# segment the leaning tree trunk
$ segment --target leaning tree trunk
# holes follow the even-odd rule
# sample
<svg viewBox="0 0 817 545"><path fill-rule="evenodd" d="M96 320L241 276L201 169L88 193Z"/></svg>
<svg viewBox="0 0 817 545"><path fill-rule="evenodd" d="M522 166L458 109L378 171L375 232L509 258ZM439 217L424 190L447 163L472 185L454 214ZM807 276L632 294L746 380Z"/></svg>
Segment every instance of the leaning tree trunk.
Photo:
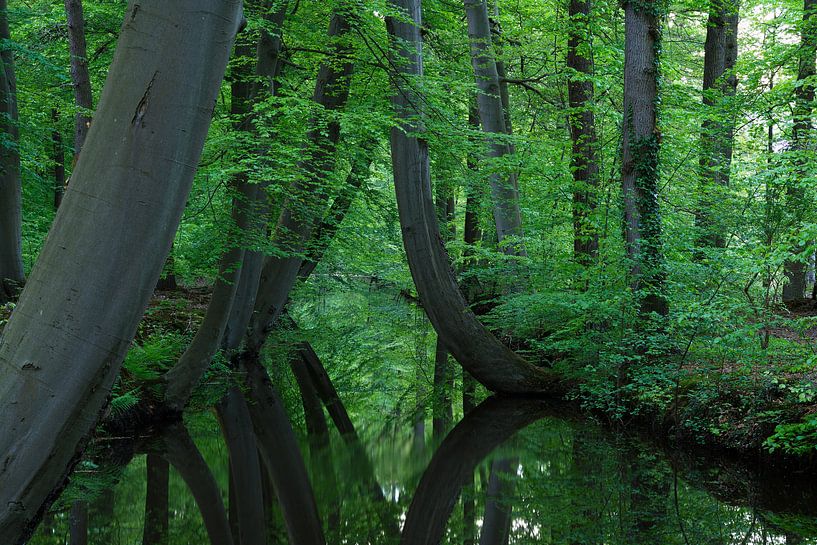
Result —
<svg viewBox="0 0 817 545"><path fill-rule="evenodd" d="M21 227L22 223L21 198L21 173L19 152L17 146L19 139L17 102L13 50L4 46L0 54L2 62L0 73L0 139L5 141L0 147L0 304L8 302L16 293L25 280L23 267ZM6 0L0 0L0 40L10 40Z"/></svg>
<svg viewBox="0 0 817 545"><path fill-rule="evenodd" d="M74 147L74 164L76 164L90 127L91 119L89 112L93 106L93 99L88 66L82 0L64 0L68 31L72 85L74 89L75 102L77 109L75 120Z"/></svg>
<svg viewBox="0 0 817 545"><path fill-rule="evenodd" d="M725 247L725 235L713 219L713 204L717 199L715 195L719 188L728 186L733 150L733 139L734 125L731 114L724 111L724 100L735 96L737 81L734 71L737 55L737 37L739 17L739 9L736 0L711 0L704 51L703 102L708 118L702 123L700 168L701 172L702 196L696 215L696 223L699 230L697 247Z"/></svg>
<svg viewBox="0 0 817 545"><path fill-rule="evenodd" d="M797 181L787 187L787 195L793 215L792 221L794 229L799 229L807 208L806 194L802 180L809 175L806 167L812 142L812 107L815 97L815 66L817 55L817 0L804 0L800 52L797 82L795 89L795 111L793 127L793 146L795 154ZM806 285L806 265L800 258L785 261L784 271L787 281L784 285L782 296L784 301L803 299ZM794 251L801 255L804 249L797 247Z"/></svg>
<svg viewBox="0 0 817 545"><path fill-rule="evenodd" d="M658 54L660 42L660 0L629 0L624 4L625 16L625 49L624 104L622 157L622 180L624 201L625 239L627 255L631 262L631 282L638 302L640 314L645 316L653 312L662 315L668 314L668 305L664 292L665 275L661 239L661 222L658 199L660 133L657 124L658 80Z"/></svg>
<svg viewBox="0 0 817 545"><path fill-rule="evenodd" d="M478 380L491 390L509 392L541 391L555 388L559 382L553 375L528 363L505 346L484 327L469 308L461 293L440 236L431 189L427 141L415 136L424 129L416 120L415 105L419 104L413 85L404 86L398 82L413 81L422 76L421 6L419 0L393 0L392 5L408 14L410 24L394 18L387 18L387 26L395 56L393 64L401 73L392 80L399 83L392 100L400 124L391 130L391 144L394 181L404 245L413 279L430 321L452 355Z"/></svg>
<svg viewBox="0 0 817 545"><path fill-rule="evenodd" d="M576 262L586 267L590 265L598 254L599 236L593 224L593 217L597 198L596 194L599 178L599 165L597 155L597 139L593 106L594 98L592 44L590 24L591 20L591 0L569 0L569 9L567 66L569 70L568 95L570 110L568 116L572 144L571 167L574 182L573 195L573 217L574 257Z"/></svg>
<svg viewBox="0 0 817 545"><path fill-rule="evenodd" d="M24 542L75 462L104 407L123 358L156 283L186 201L206 134L234 35L243 21L239 0L178 0L171 3L154 0L141 0L129 6L96 119L85 146L85 150L28 285L4 331L0 351L0 457L5 461L0 472L0 535L5 543Z"/></svg>
<svg viewBox="0 0 817 545"><path fill-rule="evenodd" d="M478 107L483 130L489 138L489 156L498 160L511 152L506 139L508 132L501 94L501 88L495 53L492 46L491 29L486 0L463 0L468 22L468 30L472 62L478 89ZM522 239L523 233L519 200L519 193L515 175L503 177L499 174L492 174L490 178L494 209L494 216L499 244L505 244L504 251L511 255L525 256L526 252ZM509 237L513 238L509 244L504 240Z"/></svg>

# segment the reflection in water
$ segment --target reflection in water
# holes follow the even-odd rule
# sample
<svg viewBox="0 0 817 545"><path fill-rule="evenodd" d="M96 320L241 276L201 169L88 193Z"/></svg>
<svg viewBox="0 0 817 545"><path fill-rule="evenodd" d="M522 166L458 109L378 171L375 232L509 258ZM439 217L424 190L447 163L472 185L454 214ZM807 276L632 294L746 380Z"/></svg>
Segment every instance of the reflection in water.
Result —
<svg viewBox="0 0 817 545"><path fill-rule="evenodd" d="M817 544L817 493L811 484L775 476L766 480L742 467L666 455L661 449L622 432L611 432L572 417L564 408L538 400L490 399L475 409L449 433L423 468L412 457L413 430L363 447L355 441L331 440L331 459L314 443L309 445L308 466L328 544L372 543L390 545L454 544L459 545L545 544L562 545L728 545ZM196 417L189 425L195 446L182 426L171 427L160 436L145 442L150 455L136 455L114 486L87 503L90 545L156 544L177 545L223 541L247 544L235 505L228 509L231 529L227 531L221 498L237 503L239 478L230 472L226 448L212 417ZM31 545L68 544L73 520L76 531L77 498L69 495L45 519ZM293 522L284 519L262 464L263 518L264 544L287 543L284 528ZM390 532L388 520L401 520L402 533ZM385 494L371 494L371 483L378 482ZM258 488L245 497L258 497Z"/></svg>

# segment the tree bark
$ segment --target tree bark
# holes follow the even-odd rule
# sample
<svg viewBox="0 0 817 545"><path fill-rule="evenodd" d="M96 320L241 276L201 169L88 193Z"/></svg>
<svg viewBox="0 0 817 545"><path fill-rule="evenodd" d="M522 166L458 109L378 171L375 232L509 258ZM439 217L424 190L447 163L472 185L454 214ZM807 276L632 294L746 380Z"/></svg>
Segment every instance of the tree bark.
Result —
<svg viewBox="0 0 817 545"><path fill-rule="evenodd" d="M19 150L18 110L16 96L16 82L13 50L5 46L0 53L3 68L0 72L0 136L9 144L0 146L0 304L4 304L15 297L25 280L22 257L22 235L21 170ZM10 40L9 26L7 16L7 0L0 0L0 40Z"/></svg>
<svg viewBox="0 0 817 545"><path fill-rule="evenodd" d="M52 121L54 125L52 129L52 142L54 175L54 202L54 210L58 209L61 203L64 193L65 185L65 152L62 134L59 127L60 115L58 108L52 108Z"/></svg>
<svg viewBox="0 0 817 545"><path fill-rule="evenodd" d="M147 454L145 514L142 545L168 545L169 515L169 464L163 457L153 454Z"/></svg>
<svg viewBox="0 0 817 545"><path fill-rule="evenodd" d="M77 500L72 503L69 517L70 535L69 545L88 545L88 502L81 500Z"/></svg>
<svg viewBox="0 0 817 545"><path fill-rule="evenodd" d="M170 3L151 0L130 3L95 122L85 145L84 160L79 163L28 285L4 331L0 351L0 457L5 461L0 470L0 533L8 543L24 542L62 482L100 415L126 351L155 286L188 195L234 36L242 20L239 0L180 0Z"/></svg>
<svg viewBox="0 0 817 545"><path fill-rule="evenodd" d="M509 392L526 392L550 390L557 387L559 380L549 372L531 365L505 346L484 327L468 307L461 293L441 239L432 196L427 143L416 135L424 130L417 122L414 110L420 101L412 89L398 84L393 97L394 109L401 123L391 130L392 165L403 239L411 273L429 319L451 354L478 380L491 390ZM420 35L421 11L419 0L393 0L392 5L408 14L411 25L388 17L387 24L392 46L398 54L393 63L401 72L393 81L413 80L422 76L421 39Z"/></svg>
<svg viewBox="0 0 817 545"><path fill-rule="evenodd" d="M77 110L75 118L74 151L74 164L76 164L90 127L92 119L89 113L93 106L93 98L88 65L82 0L64 0L68 31L71 72L71 76Z"/></svg>
<svg viewBox="0 0 817 545"><path fill-rule="evenodd" d="M787 198L792 215L793 228L798 231L807 209L805 202L806 196L802 179L808 176L806 165L809 161L808 154L813 144L812 109L815 97L815 85L813 81L815 74L815 66L817 56L817 0L804 0L799 57L797 83L795 90L795 111L793 127L793 146L795 154L797 181L787 187ZM804 298L806 283L806 264L799 259L785 260L784 267L785 282L781 299L785 302L797 300ZM803 249L797 246L793 251L797 254L802 254Z"/></svg>
<svg viewBox="0 0 817 545"><path fill-rule="evenodd" d="M696 216L696 224L700 232L698 238L698 247L725 247L725 236L712 216L712 206L716 199L712 192L729 185L733 146L734 125L731 114L724 115L724 100L735 96L737 80L734 70L738 52L737 41L739 10L737 0L711 0L710 4L704 53L703 102L706 111L717 119L705 119L702 125L701 142L702 154L700 159L702 198ZM728 121L721 121L724 116Z"/></svg>
<svg viewBox="0 0 817 545"><path fill-rule="evenodd" d="M236 545L253 545L265 543L266 535L261 465L258 455L258 448L248 407L239 388L233 387L216 406L219 422L230 457L230 478L234 493L231 497L230 510L236 513L236 525L238 529L238 539Z"/></svg>
<svg viewBox="0 0 817 545"><path fill-rule="evenodd" d="M477 97L480 118L483 129L489 140L489 158L500 159L511 152L506 137L509 133L502 101L501 87L497 67L496 56L492 45L491 30L486 0L464 0L467 21L472 63L479 91ZM503 247L503 251L510 255L525 256L526 252L523 240L524 235L519 204L519 192L516 177L512 175L504 177L499 174L491 174L490 181L498 241ZM505 241L510 236L511 241Z"/></svg>
<svg viewBox="0 0 817 545"><path fill-rule="evenodd" d="M665 275L661 237L661 222L658 198L660 132L657 125L658 79L658 54L660 41L659 0L629 0L624 4L625 24L624 113L622 155L622 179L624 202L624 226L627 255L631 262L631 282L636 295L640 314L644 316L654 313L665 316L668 312L668 305L664 292Z"/></svg>
<svg viewBox="0 0 817 545"><path fill-rule="evenodd" d="M599 165L597 155L597 139L593 106L594 97L592 48L591 21L591 0L569 0L568 44L567 63L569 77L568 86L568 97L570 109L568 116L572 144L571 167L574 185L573 192L573 215L574 255L575 261L585 267L592 264L598 254L599 238L593 217L596 206L599 175Z"/></svg>
<svg viewBox="0 0 817 545"><path fill-rule="evenodd" d="M513 492L514 487L512 481L515 477L517 460L508 458L500 458L492 462L486 497L485 511L479 545L507 545L510 537L512 517L512 505L509 497Z"/></svg>
<svg viewBox="0 0 817 545"><path fill-rule="evenodd" d="M199 509L211 543L215 545L233 545L232 534L227 514L218 485L210 469L183 424L179 422L171 425L162 432L162 456L170 463L183 479L188 487Z"/></svg>

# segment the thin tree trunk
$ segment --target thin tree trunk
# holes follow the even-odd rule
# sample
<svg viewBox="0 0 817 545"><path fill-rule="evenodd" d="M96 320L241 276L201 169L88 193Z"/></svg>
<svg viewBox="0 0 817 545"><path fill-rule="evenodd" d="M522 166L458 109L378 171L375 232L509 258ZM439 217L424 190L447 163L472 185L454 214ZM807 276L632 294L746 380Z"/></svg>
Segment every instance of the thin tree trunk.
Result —
<svg viewBox="0 0 817 545"><path fill-rule="evenodd" d="M505 137L509 134L502 101L502 96L496 58L492 43L491 30L486 0L464 0L467 21L472 63L479 92L477 96L480 117L483 129L489 139L489 158L500 159L511 152ZM490 178L494 209L494 216L498 240L504 251L510 255L524 256L526 253L523 241L523 233L519 200L519 192L516 179L513 175L504 177L499 174L493 174ZM509 236L513 241L505 241Z"/></svg>
<svg viewBox="0 0 817 545"><path fill-rule="evenodd" d="M509 541L512 518L512 505L509 499L514 490L513 481L517 465L517 460L508 458L500 458L492 462L488 486L486 494L485 514L483 518L482 531L480 537L479 545L507 545Z"/></svg>
<svg viewBox="0 0 817 545"><path fill-rule="evenodd" d="M0 304L4 304L15 296L25 280L22 257L22 235L21 170L19 150L18 110L16 96L16 84L13 49L4 47L0 53L3 68L0 72L0 137L9 144L0 146ZM10 40L9 26L7 16L7 0L0 0L0 40Z"/></svg>
<svg viewBox="0 0 817 545"><path fill-rule="evenodd" d="M803 178L808 177L807 165L813 140L812 115L812 107L815 97L815 85L813 81L817 57L817 0L804 0L797 82L795 89L795 111L793 127L793 146L795 154L797 181L787 187L787 199L790 203L789 207L792 212L792 222L795 230L799 230L807 209ZM784 262L784 273L787 280L783 287L782 297L784 302L802 299L805 294L807 265L799 259ZM800 255L804 249L797 247L793 251Z"/></svg>
<svg viewBox="0 0 817 545"><path fill-rule="evenodd" d="M169 515L169 464L163 457L153 454L147 454L147 466L145 512L145 516L142 545L168 545Z"/></svg>
<svg viewBox="0 0 817 545"><path fill-rule="evenodd" d="M65 185L65 152L62 134L59 127L60 115L58 108L52 108L52 121L54 125L52 129L52 141L54 174L54 210L58 209L61 203L64 193Z"/></svg>
<svg viewBox="0 0 817 545"><path fill-rule="evenodd" d="M243 20L239 0L178 0L170 3L151 0L130 3L94 125L90 131L83 156L31 276L31 282L5 328L0 348L0 456L5 462L0 472L0 533L8 543L22 542L30 534L78 455L102 411L123 358L155 286L187 198L235 33Z"/></svg>
<svg viewBox="0 0 817 545"><path fill-rule="evenodd" d="M573 175L573 215L574 257L576 262L586 267L592 264L598 254L599 238L593 217L596 206L599 177L599 165L597 157L597 139L593 107L594 95L593 75L594 69L592 54L591 15L591 0L569 0L569 8L567 66L569 70L568 95L570 110L568 118L572 143L571 168Z"/></svg>
<svg viewBox="0 0 817 545"><path fill-rule="evenodd" d="M244 398L239 388L233 387L216 406L219 422L230 457L230 481L233 492L231 496L230 510L235 512L236 516L230 519L238 529L238 539L235 545L252 545L265 543L266 532L261 467L252 421Z"/></svg>
<svg viewBox="0 0 817 545"><path fill-rule="evenodd" d="M668 312L668 305L664 292L665 275L661 237L661 222L658 197L660 133L657 124L658 80L658 55L660 41L659 0L628 0L624 3L625 19L625 53L622 179L624 200L625 242L628 257L631 261L631 282L637 298L640 314L644 316L654 313L665 316Z"/></svg>
<svg viewBox="0 0 817 545"><path fill-rule="evenodd" d="M432 433L435 444L439 444L443 439L453 423L452 391L453 385L453 369L449 361L449 353L438 336L435 352L434 383L432 410L433 414L432 423Z"/></svg>
<svg viewBox="0 0 817 545"><path fill-rule="evenodd" d="M737 42L739 11L737 0L711 0L704 48L703 104L715 119L706 119L702 125L701 142L702 154L700 160L702 196L696 216L696 224L699 230L698 247L725 247L725 234L712 216L712 206L717 200L716 193L718 189L729 185L733 146L734 125L731 114L724 115L724 100L735 96L737 81L734 71L738 51ZM727 121L717 120L725 117Z"/></svg>
<svg viewBox="0 0 817 545"><path fill-rule="evenodd" d="M88 545L88 503L83 500L77 500L72 503L69 520L70 531L70 536L69 545Z"/></svg>
<svg viewBox="0 0 817 545"><path fill-rule="evenodd" d="M183 479L188 487L199 509L210 540L213 545L233 545L232 534L227 514L218 485L210 469L183 424L179 422L171 425L162 432L163 443L162 456L170 463Z"/></svg>
<svg viewBox="0 0 817 545"><path fill-rule="evenodd" d="M549 390L557 387L559 380L550 373L531 365L506 347L487 330L469 309L460 291L446 251L442 245L432 197L427 143L414 135L424 129L417 123L414 108L421 102L412 89L398 84L392 102L401 124L391 130L392 164L404 245L413 279L429 319L451 353L475 378L492 390L510 392L525 392ZM422 76L421 41L420 32L421 10L419 0L394 0L391 4L408 14L412 25L388 17L387 26L393 47L398 51L394 64L402 73L393 79L398 82Z"/></svg>
<svg viewBox="0 0 817 545"><path fill-rule="evenodd" d="M93 106L93 98L88 65L82 0L64 0L67 21L71 70L71 76L77 110L75 121L74 148L74 165L76 165L91 124L91 117L89 113Z"/></svg>

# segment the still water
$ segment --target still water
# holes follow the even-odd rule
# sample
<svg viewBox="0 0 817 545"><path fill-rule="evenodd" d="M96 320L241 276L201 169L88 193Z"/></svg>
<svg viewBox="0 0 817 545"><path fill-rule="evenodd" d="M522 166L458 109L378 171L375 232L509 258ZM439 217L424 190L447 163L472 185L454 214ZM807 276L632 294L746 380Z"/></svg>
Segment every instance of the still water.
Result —
<svg viewBox="0 0 817 545"><path fill-rule="evenodd" d="M395 432L374 435L361 450L348 447L340 438L334 438L331 453L314 451L307 459L328 544L401 543L411 545L444 543L449 544L672 545L817 544L817 489L810 474L689 455L659 446L645 438L590 422L547 402L489 399L468 415L437 445ZM120 472L94 464L83 465L69 490L40 527L31 545L69 544L71 498L88 497L89 542L93 545L133 545L142 544L146 495L146 455L137 453ZM169 545L205 544L210 542L199 511L183 480L171 469L168 492ZM225 505L229 505L228 460L214 417L195 417L186 425L222 489ZM267 512L268 543L286 543L285 522L271 499Z"/></svg>

